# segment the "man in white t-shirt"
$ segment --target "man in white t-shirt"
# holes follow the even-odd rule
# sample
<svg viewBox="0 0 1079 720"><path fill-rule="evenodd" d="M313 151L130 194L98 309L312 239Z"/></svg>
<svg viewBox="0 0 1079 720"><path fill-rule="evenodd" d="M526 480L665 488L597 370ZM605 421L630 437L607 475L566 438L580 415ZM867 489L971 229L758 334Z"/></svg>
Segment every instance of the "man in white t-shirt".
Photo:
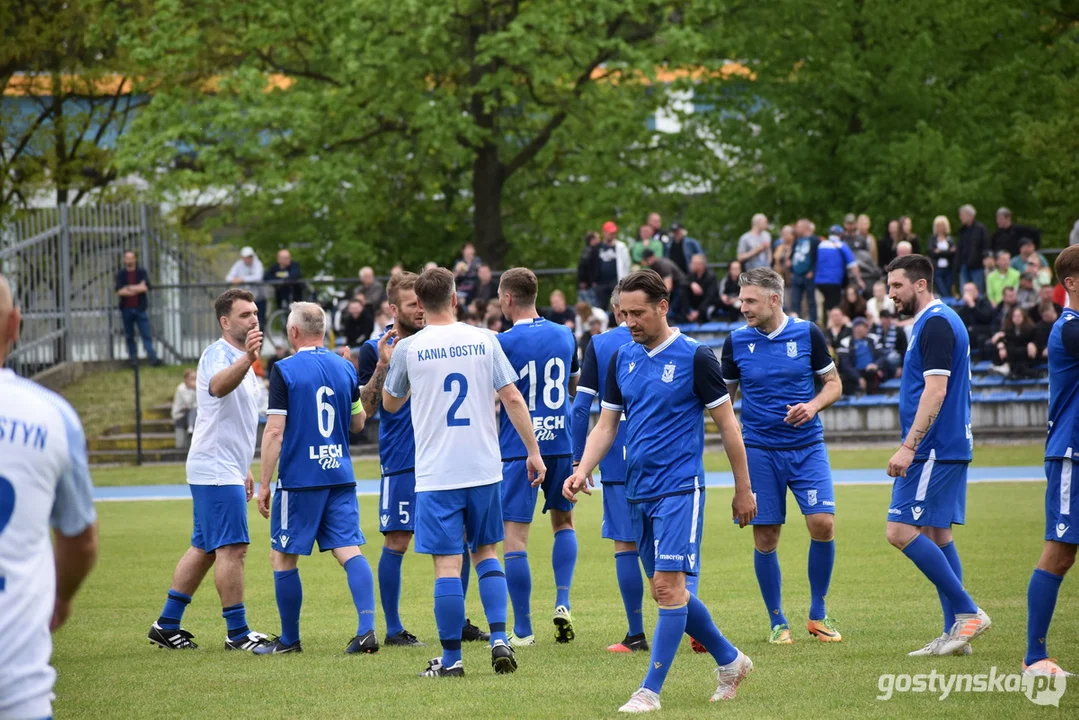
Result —
<svg viewBox="0 0 1079 720"><path fill-rule="evenodd" d="M771 265L771 236L768 231L769 223L768 219L762 212L753 216L751 222L751 229L741 236L737 245L737 259L742 263L743 271L747 271L760 267L767 267Z"/></svg>
<svg viewBox="0 0 1079 720"><path fill-rule="evenodd" d="M56 672L49 665L52 648L50 631L56 631L69 616L75 592L94 564L97 552L97 527L83 431L78 416L66 401L48 390L5 369L0 369L0 582L0 718L50 718ZM6 279L0 274L0 367L17 338L21 320ZM55 550L50 538L49 525L55 530Z"/></svg>
<svg viewBox="0 0 1079 720"><path fill-rule="evenodd" d="M456 322L456 290L452 274L441 267L423 271L415 284L415 294L425 313L425 328L395 343L383 391L383 410L397 413L410 396L416 455L415 551L433 556L435 569L434 609L443 655L430 661L422 677L452 677L464 675L461 657L461 631L465 621L464 595L460 575L462 560L461 537L465 535L479 580L479 591L489 625L493 670L499 674L513 673L518 666L506 635L507 585L497 554L497 545L504 537L501 498L502 465L494 400L499 400L526 447L529 479L537 487L546 473L526 403L514 383L519 378L492 332Z"/></svg>
<svg viewBox="0 0 1079 720"><path fill-rule="evenodd" d="M253 495L254 482L250 467L254 454L261 390L261 385L252 368L261 347L262 340L254 298L247 290L229 289L215 300L214 308L223 336L205 350L199 361L196 380L197 418L185 467L193 502L193 527L191 546L177 564L161 617L152 625L147 638L153 643L170 650L196 649L192 634L181 628L183 613L207 572L215 565L214 579L222 604L227 630L225 649L250 651L269 642L267 637L248 628L243 598L245 557L249 540L246 503Z"/></svg>

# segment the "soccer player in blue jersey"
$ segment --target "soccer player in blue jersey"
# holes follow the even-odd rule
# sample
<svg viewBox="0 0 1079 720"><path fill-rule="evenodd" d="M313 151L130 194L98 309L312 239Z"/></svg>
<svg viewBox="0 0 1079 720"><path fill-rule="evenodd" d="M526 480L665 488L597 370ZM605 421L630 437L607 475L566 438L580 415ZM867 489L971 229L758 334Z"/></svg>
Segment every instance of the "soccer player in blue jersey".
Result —
<svg viewBox="0 0 1079 720"><path fill-rule="evenodd" d="M626 614L628 627L625 639L606 648L611 652L626 653L649 650L643 626L643 584L630 507L625 491L626 469L625 423L621 421L611 449L599 462L603 506L602 537L614 541L616 577ZM621 280L611 295L612 310L620 325L592 338L585 352L572 411L572 424L574 467L578 466L583 454L589 427L591 407L594 398L603 396L610 361L617 349L633 340L620 306Z"/></svg>
<svg viewBox="0 0 1079 720"><path fill-rule="evenodd" d="M410 403L406 402L396 414L381 409L379 425L379 449L382 481L380 485L379 515L380 529L385 538L377 569L379 593L387 624L385 645L414 646L424 645L403 627L399 611L403 558L414 532L415 520L415 450ZM366 417L373 417L380 409L382 392L392 352L392 342L415 335L424 325L424 315L414 292L417 275L410 272L399 272L392 277L386 289L393 322L380 337L372 337L361 346L358 361L362 403ZM489 640L488 636L466 619L461 638L467 641ZM463 574L462 581L467 590L467 574Z"/></svg>
<svg viewBox="0 0 1079 720"><path fill-rule="evenodd" d="M436 579L434 586L434 611L443 654L429 661L422 678L462 677L461 630L466 618L461 574L463 537L467 539L478 579L479 592L490 629L492 667L497 674L513 673L517 667L514 651L506 640L507 584L497 556L497 545L504 537L500 487L502 470L495 405L497 396L526 449L529 480L540 485L545 471L526 402L514 384L519 378L492 332L456 322L457 297L453 275L445 268L430 268L419 276L414 289L425 314L425 329L394 344L382 398L383 408L394 414L411 400L416 466L416 552L433 555Z"/></svg>
<svg viewBox="0 0 1079 720"><path fill-rule="evenodd" d="M497 297L503 313L514 325L496 337L519 378L516 385L527 401L533 428L547 471L542 487L545 499L543 513L549 512L554 538L551 558L556 589L554 617L555 638L558 643L570 643L575 636L570 609L570 590L577 558L577 540L573 520L573 503L563 497L561 484L572 472L572 448L570 406L571 396L575 394L579 374L575 336L570 329L540 317L536 309L538 281L528 268L511 268L501 275ZM525 448L504 408L501 412L499 438L503 464L501 492L502 508L505 527L504 552L506 580L514 614L513 632L508 641L515 647L535 645L530 610L532 582L527 551L529 533L539 490L529 482Z"/></svg>
<svg viewBox="0 0 1079 720"><path fill-rule="evenodd" d="M900 419L903 436L902 444L890 460L886 471L894 480L886 533L889 543L904 553L937 588L944 615L944 633L910 656L967 654L970 641L990 628L991 620L963 588L961 563L953 541L951 525L964 523L967 469L972 457L969 338L964 324L957 314L933 295L933 264L922 255L909 255L894 259L887 267L890 296L900 314L914 319L900 390Z"/></svg>
<svg viewBox="0 0 1079 720"><path fill-rule="evenodd" d="M634 342L620 347L611 359L599 422L589 436L579 467L564 483L564 495L571 500L581 491L590 494L589 475L615 442L623 413L626 419L627 472L625 493L632 509L635 540L660 611L653 638L649 668L641 686L619 711L633 713L660 710L659 694L684 633L698 640L716 660L719 683L710 700L732 699L740 683L752 668L752 661L721 635L704 603L687 590L686 576L698 574L704 499L703 475L704 413L706 409L720 429L735 478L733 513L743 527L757 515L740 430L713 351L667 326L668 299L665 283L653 270L632 272L623 281L619 302Z"/></svg>
<svg viewBox="0 0 1079 720"><path fill-rule="evenodd" d="M325 316L321 307L313 303L292 303L287 324L288 339L296 354L276 363L271 371L268 419L262 443L261 474L258 502L260 513L271 520L271 562L282 632L273 642L255 649L256 655L302 652L299 624L303 592L297 565L299 555L310 555L317 539L320 551L331 551L345 571L358 618L358 629L344 651L349 654L378 652L379 646L374 628L374 582L370 565L359 549L366 542L359 526L359 512L349 446L349 431L360 432L366 419L360 401L356 371L350 361L327 350L323 345ZM278 490L274 495L271 518L270 485L279 459Z"/></svg>
<svg viewBox="0 0 1079 720"><path fill-rule="evenodd" d="M732 332L725 341L722 354L722 378L733 398L739 386L742 390L742 422L750 474L759 512L754 520L754 567L768 613L771 644L791 644L790 628L781 604L781 576L777 553L780 532L786 517L787 488L793 493L806 520L811 539L808 562L811 600L807 630L824 642L840 642L841 636L826 613L825 603L834 564L834 496L832 478L819 412L833 404L842 395L842 385L822 331L814 324L783 314L784 281L773 269L765 267L742 273L739 280L742 309L748 325ZM815 376L823 381L821 392L815 392Z"/></svg>
<svg viewBox="0 0 1079 720"><path fill-rule="evenodd" d="M1059 589L1064 576L1075 562L1079 536L1079 494L1073 484L1073 464L1079 457L1079 246L1072 246L1060 252L1055 263L1056 276L1067 292L1067 304L1051 331L1048 348L1050 394L1045 462L1047 480L1045 541L1043 551L1028 585L1027 603L1028 607L1027 649L1023 664L1024 673L1030 675L1058 675L1064 672L1056 662L1048 657L1046 639L1053 616Z"/></svg>

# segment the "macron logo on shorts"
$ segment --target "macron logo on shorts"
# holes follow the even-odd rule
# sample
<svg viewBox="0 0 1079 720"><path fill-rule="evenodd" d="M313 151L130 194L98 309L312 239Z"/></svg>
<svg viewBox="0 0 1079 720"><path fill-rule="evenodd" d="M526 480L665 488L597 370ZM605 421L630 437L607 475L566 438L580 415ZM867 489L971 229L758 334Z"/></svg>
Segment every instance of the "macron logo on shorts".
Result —
<svg viewBox="0 0 1079 720"><path fill-rule="evenodd" d="M290 539L288 536L282 535L280 537L280 541L282 548L286 548L288 543Z"/></svg>
<svg viewBox="0 0 1079 720"><path fill-rule="evenodd" d="M1056 528L1056 533L1058 538L1062 538L1069 529L1064 523L1059 523Z"/></svg>
<svg viewBox="0 0 1079 720"><path fill-rule="evenodd" d="M921 517L925 509L921 507L913 507L911 511L914 519L917 520Z"/></svg>

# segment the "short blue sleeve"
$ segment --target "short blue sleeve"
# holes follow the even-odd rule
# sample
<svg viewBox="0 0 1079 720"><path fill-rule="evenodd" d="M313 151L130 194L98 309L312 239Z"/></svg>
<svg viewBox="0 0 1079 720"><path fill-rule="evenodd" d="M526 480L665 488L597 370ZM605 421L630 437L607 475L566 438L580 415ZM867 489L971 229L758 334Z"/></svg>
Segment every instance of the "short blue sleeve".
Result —
<svg viewBox="0 0 1079 720"><path fill-rule="evenodd" d="M65 408L60 412L63 418L68 446L68 464L57 485L54 503L51 513L51 524L59 534L68 537L72 537L82 534L96 519L96 513L93 502L93 489L88 467L87 444L82 426L73 410Z"/></svg>
<svg viewBox="0 0 1079 720"><path fill-rule="evenodd" d="M578 359L576 350L571 354L571 360L570 377L579 377L581 370Z"/></svg>
<svg viewBox="0 0 1079 720"><path fill-rule="evenodd" d="M740 370L733 356L733 345L732 334L728 334L723 345L722 352L721 377L726 382L738 382L740 379Z"/></svg>
<svg viewBox="0 0 1079 720"><path fill-rule="evenodd" d="M1066 352L1073 358L1079 359L1079 322L1068 321L1063 323L1060 334L1062 344Z"/></svg>
<svg viewBox="0 0 1079 720"><path fill-rule="evenodd" d="M271 371L269 386L269 401L267 415L287 415L288 409L288 388L278 363L275 363Z"/></svg>
<svg viewBox="0 0 1079 720"><path fill-rule="evenodd" d="M617 350L612 356L609 365L604 391L604 396L601 400L601 408L620 412L624 412L624 402L622 393L618 385L618 363L621 350Z"/></svg>
<svg viewBox="0 0 1079 720"><path fill-rule="evenodd" d="M809 331L811 343L811 366L815 373L819 375L823 375L833 369L834 363L830 353L827 340L822 330L815 323L809 323Z"/></svg>
<svg viewBox="0 0 1079 720"><path fill-rule="evenodd" d="M951 376L952 360L955 344L955 336L953 330L947 320L940 316L934 316L925 321L918 339L923 368L923 376L938 375Z"/></svg>
<svg viewBox="0 0 1079 720"><path fill-rule="evenodd" d="M856 263L856 259L850 248L845 242L841 242L840 247L844 260L846 266L848 266Z"/></svg>
<svg viewBox="0 0 1079 720"><path fill-rule="evenodd" d="M366 385L371 378L377 365L378 357L378 353L375 347L370 343L366 342L360 346L358 361L358 382L360 386Z"/></svg>
<svg viewBox="0 0 1079 720"><path fill-rule="evenodd" d="M720 363L711 349L703 345L699 345L694 354L693 376L694 392L702 401L707 409L712 409L731 399L722 377Z"/></svg>
<svg viewBox="0 0 1079 720"><path fill-rule="evenodd" d="M583 364L578 381L577 391L580 393L585 393L593 397L598 395L598 366L595 354L595 345L593 341L588 346L585 352Z"/></svg>

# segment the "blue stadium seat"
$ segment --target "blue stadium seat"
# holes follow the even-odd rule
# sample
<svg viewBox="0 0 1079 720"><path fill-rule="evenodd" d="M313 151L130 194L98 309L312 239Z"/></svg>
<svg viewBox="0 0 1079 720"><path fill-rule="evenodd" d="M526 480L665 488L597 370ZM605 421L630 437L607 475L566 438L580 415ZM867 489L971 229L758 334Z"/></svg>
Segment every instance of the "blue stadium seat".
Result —
<svg viewBox="0 0 1079 720"><path fill-rule="evenodd" d="M727 330L727 323L713 321L701 324L698 329L701 332L709 333L726 332Z"/></svg>
<svg viewBox="0 0 1079 720"><path fill-rule="evenodd" d="M888 380L881 384L881 389L890 390L896 390L900 389L901 385L901 378L893 378Z"/></svg>
<svg viewBox="0 0 1079 720"><path fill-rule="evenodd" d="M1019 394L1013 390L999 390L980 395L975 395L972 399L976 402L1005 402L1014 401L1019 398Z"/></svg>
<svg viewBox="0 0 1079 720"><path fill-rule="evenodd" d="M977 363L972 366L972 371L975 373L985 373L989 371L992 366L991 362L987 360L984 360Z"/></svg>
<svg viewBox="0 0 1079 720"><path fill-rule="evenodd" d="M711 338L704 340L699 341L705 345L709 347L714 349L718 349L722 348L725 342L726 338L724 336L719 338Z"/></svg>
<svg viewBox="0 0 1079 720"><path fill-rule="evenodd" d="M1019 396L1020 401L1037 402L1048 402L1049 398L1049 390L1027 390Z"/></svg>
<svg viewBox="0 0 1079 720"><path fill-rule="evenodd" d="M692 333L700 331L701 327L698 323L686 323L684 324L677 325L681 332L686 333Z"/></svg>
<svg viewBox="0 0 1079 720"><path fill-rule="evenodd" d="M1003 377L996 375L987 375L973 378L971 382L973 387L982 387L1001 386L1005 382Z"/></svg>
<svg viewBox="0 0 1079 720"><path fill-rule="evenodd" d="M952 297L944 297L946 298L941 298L942 302L952 308L958 307L964 303L961 299Z"/></svg>

